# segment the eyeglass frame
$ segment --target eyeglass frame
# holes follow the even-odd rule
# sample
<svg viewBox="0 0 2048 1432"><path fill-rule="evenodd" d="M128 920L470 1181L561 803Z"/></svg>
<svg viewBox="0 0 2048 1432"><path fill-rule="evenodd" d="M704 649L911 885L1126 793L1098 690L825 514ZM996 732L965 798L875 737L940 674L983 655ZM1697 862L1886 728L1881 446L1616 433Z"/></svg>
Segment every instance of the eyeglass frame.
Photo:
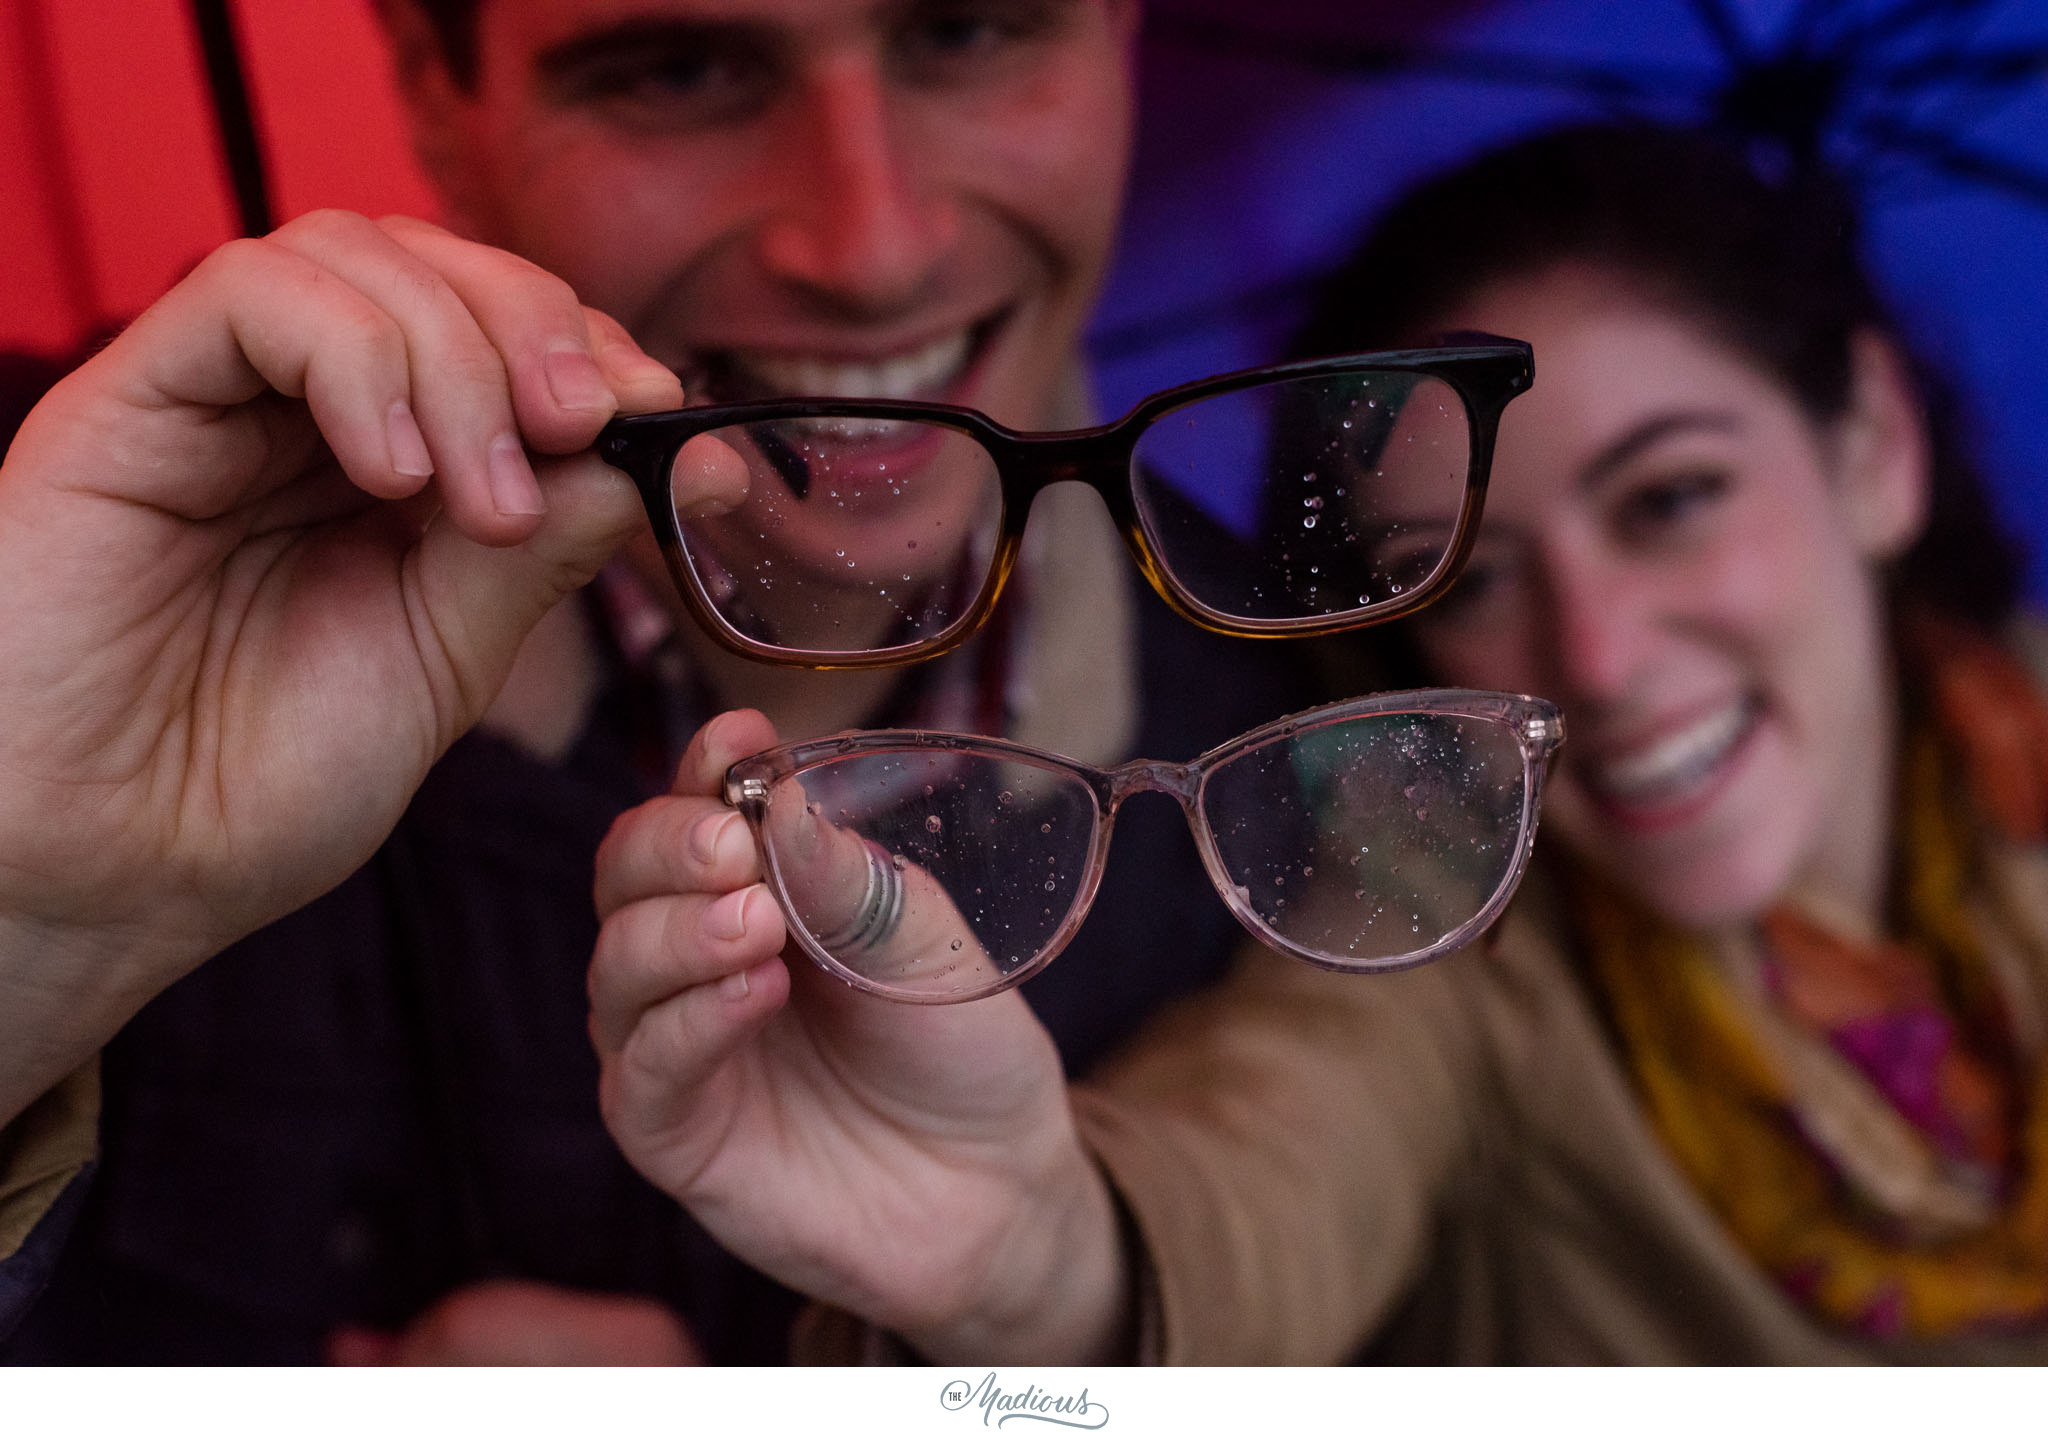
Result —
<svg viewBox="0 0 2048 1432"><path fill-rule="evenodd" d="M771 665L822 670L888 667L926 660L958 647L986 623L1007 583L1037 494L1059 481L1080 481L1100 494L1147 583L1177 615L1213 633L1252 638L1296 637L1359 629L1413 612L1442 596L1468 560L1477 536L1501 410L1533 382L1533 354L1528 343L1484 334L1459 334L1455 345L1333 356L1244 369L1171 387L1144 398L1113 423L1062 431L1017 431L968 406L894 399L783 399L687 408L613 418L593 445L600 456L635 482L673 580L703 630L724 649ZM1438 379L1454 390L1464 405L1470 442L1464 496L1447 555L1427 579L1384 603L1314 617L1236 618L1207 606L1187 590L1159 558L1138 511L1134 457L1140 438L1158 420L1195 402L1286 380L1366 372L1411 372ZM846 652L807 651L760 642L736 630L715 608L689 558L672 498L672 466L685 442L710 431L742 424L821 418L911 419L963 433L988 453L1000 484L1002 525L983 587L960 617L935 636L890 647Z"/></svg>
<svg viewBox="0 0 2048 1432"><path fill-rule="evenodd" d="M1091 911L1106 866L1116 815L1125 798L1141 791L1161 791L1179 802L1211 885L1240 924L1263 944L1309 964L1341 973L1389 973L1433 962L1471 943L1496 920L1521 883L1533 845L1549 763L1565 736L1564 718L1555 703L1533 696L1460 688L1431 688L1350 698L1270 721L1184 762L1139 758L1106 768L1001 738L915 729L857 732L778 745L733 763L724 774L723 799L747 820L770 892L783 915L789 936L829 975L867 993L902 1003L942 1005L972 1002L1014 987L1044 969L1070 943ZM875 981L837 959L798 917L765 825L775 785L847 757L935 750L984 756L1075 776L1091 790L1096 813L1085 868L1067 914L1039 952L997 981L967 993L913 991ZM1200 803L1209 773L1259 745L1298 736L1303 730L1373 717L1402 715L1460 716L1495 721L1514 732L1523 754L1521 829L1511 866L1492 896L1473 916L1423 950L1381 959L1351 960L1314 951L1289 941L1228 893L1235 888Z"/></svg>

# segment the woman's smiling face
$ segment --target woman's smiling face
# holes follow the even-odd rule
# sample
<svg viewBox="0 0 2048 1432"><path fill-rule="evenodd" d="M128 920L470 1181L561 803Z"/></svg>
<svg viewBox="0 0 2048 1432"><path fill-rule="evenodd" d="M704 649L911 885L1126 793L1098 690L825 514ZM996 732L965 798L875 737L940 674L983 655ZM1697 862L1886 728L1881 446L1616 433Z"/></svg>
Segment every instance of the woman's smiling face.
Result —
<svg viewBox="0 0 2048 1432"><path fill-rule="evenodd" d="M1536 348L1536 386L1505 412L1478 550L1457 589L1416 623L1421 650L1438 680L1547 695L1565 707L1570 737L1546 801L1545 831L1666 918L1701 929L1752 917L1799 882L1875 914L1885 878L1895 721L1878 568L1918 532L1925 500L1926 462L1918 412L1888 347L1859 339L1855 401L1840 421L1816 425L1785 388L1699 324L1617 273L1570 265L1483 289L1449 318L1453 326L1524 337Z"/></svg>

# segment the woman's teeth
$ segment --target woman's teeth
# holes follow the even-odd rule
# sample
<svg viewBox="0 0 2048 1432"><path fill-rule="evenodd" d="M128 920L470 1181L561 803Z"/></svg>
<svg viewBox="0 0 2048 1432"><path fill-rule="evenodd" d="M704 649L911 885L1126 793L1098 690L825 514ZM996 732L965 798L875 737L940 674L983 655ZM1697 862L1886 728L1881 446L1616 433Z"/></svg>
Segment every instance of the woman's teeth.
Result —
<svg viewBox="0 0 2048 1432"><path fill-rule="evenodd" d="M1595 791L1614 800L1643 805L1681 797L1708 775L1751 729L1757 708L1751 700L1738 700L1708 714L1630 756L1590 760L1582 770L1586 781Z"/></svg>
<svg viewBox="0 0 2048 1432"><path fill-rule="evenodd" d="M973 345L970 332L964 329L914 351L886 359L861 362L831 361L810 357L772 356L764 354L733 355L733 366L747 381L748 386L776 396L909 399L933 397L944 393L965 366Z"/></svg>

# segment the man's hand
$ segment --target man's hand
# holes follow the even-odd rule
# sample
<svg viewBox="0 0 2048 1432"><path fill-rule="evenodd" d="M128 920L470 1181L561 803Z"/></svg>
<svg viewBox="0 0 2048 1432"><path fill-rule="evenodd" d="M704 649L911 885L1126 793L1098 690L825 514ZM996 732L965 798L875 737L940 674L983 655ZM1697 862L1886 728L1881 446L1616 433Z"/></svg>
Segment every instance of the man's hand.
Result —
<svg viewBox="0 0 2048 1432"><path fill-rule="evenodd" d="M320 214L218 251L32 412L0 470L0 713L0 1100L0 1123L92 1052L149 996L216 950L332 887L373 852L436 757L485 710L525 635L549 606L588 578L641 521L631 486L585 451L611 414L680 402L678 382L558 281L523 261L415 221Z"/></svg>
<svg viewBox="0 0 2048 1432"><path fill-rule="evenodd" d="M1056 1049L1015 991L961 1006L906 1006L849 990L790 946L743 819L716 796L727 765L774 743L774 731L757 712L732 712L710 722L690 744L672 793L622 816L598 854L597 901L603 923L590 976L592 1034L602 1063L601 1101L608 1125L640 1172L679 1198L726 1247L786 1283L900 1331L938 1361L1074 1362L1112 1352L1127 1316L1126 1280L1109 1193L1075 1138ZM911 901L893 938L918 943L973 938L945 901Z"/></svg>

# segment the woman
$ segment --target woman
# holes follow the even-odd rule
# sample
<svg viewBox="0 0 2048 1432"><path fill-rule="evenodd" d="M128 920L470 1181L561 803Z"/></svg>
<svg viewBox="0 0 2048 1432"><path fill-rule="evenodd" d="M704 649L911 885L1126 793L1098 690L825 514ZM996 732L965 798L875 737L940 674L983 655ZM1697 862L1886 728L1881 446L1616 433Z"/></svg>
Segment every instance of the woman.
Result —
<svg viewBox="0 0 2048 1432"><path fill-rule="evenodd" d="M1150 1351L1176 1361L1320 1361L1371 1353L1419 1360L1670 1361L2040 1358L2048 1320L2048 714L2012 641L2013 566L1974 486L1933 435L1924 395L1856 264L1842 211L1823 187L1768 183L1705 142L1648 129L1570 131L1506 150L1410 198L1335 283L1306 349L1389 347L1470 328L1532 341L1539 381L1504 417L1481 541L1457 590L1403 634L1404 680L1533 691L1563 704L1571 739L1549 790L1542 861L1493 945L1399 977L1342 979L1253 953L1229 984L1176 1012L1064 1108L1046 1098L1046 1066L1000 1001L955 1012L864 1009L773 962L781 933L736 844L688 872L707 938L670 944L658 978L623 949L678 897L645 873L655 822L616 832L599 890L613 916L593 974L612 1125L634 1159L746 1255L954 1360L1036 1361ZM700 796L721 757L764 736L731 726L701 739L664 828L725 836ZM768 1171L792 1189L787 1204L756 1193ZM753 937L711 938L741 913Z"/></svg>

